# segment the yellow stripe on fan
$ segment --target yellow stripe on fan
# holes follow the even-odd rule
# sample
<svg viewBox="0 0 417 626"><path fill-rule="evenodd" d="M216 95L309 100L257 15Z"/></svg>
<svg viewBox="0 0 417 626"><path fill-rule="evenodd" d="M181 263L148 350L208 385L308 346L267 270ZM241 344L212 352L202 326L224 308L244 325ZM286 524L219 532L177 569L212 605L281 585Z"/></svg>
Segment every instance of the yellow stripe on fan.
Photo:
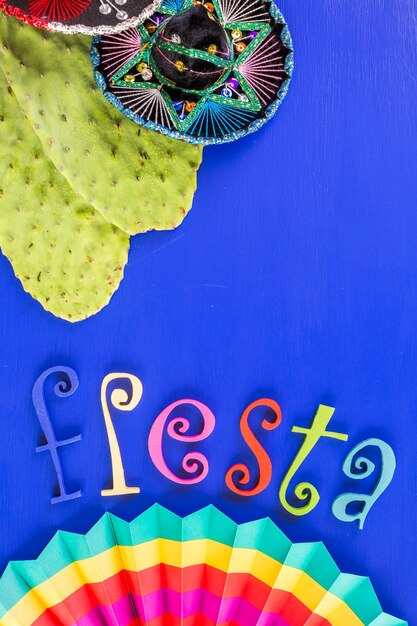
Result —
<svg viewBox="0 0 417 626"><path fill-rule="evenodd" d="M272 588L290 592L311 611L326 619L334 626L365 626L345 602L329 592L307 574L298 569L284 564L280 568L277 577L277 566L281 565L271 557L256 550L245 548L234 548L209 539L203 539L181 542L165 539L157 539L135 546L115 546L95 556L70 564L47 580L32 589L15 604L0 620L1 626L16 626L16 621L23 626L31 624L48 608L57 604L57 592L61 601L88 583L99 583L117 574L123 569L135 572L137 568L136 564L140 562L140 571L162 563L180 568L205 563L225 572L250 574Z"/></svg>

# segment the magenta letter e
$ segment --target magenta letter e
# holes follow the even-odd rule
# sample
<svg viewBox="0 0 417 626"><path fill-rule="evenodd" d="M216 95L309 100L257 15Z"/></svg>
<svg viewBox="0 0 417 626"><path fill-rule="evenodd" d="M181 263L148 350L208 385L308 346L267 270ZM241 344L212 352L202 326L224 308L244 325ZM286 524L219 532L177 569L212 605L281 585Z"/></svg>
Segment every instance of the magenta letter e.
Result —
<svg viewBox="0 0 417 626"><path fill-rule="evenodd" d="M179 406L186 404L196 407L200 412L203 418L203 428L200 434L194 435L185 435L190 427L190 421L184 417L173 417L167 426L167 433L173 439L184 442L194 442L201 441L210 436L215 426L215 417L209 408L201 402L190 399L185 399L174 402L164 409L156 419L150 431L148 441L149 453L154 464L163 475L172 481L181 484L193 484L201 482L207 475L209 470L209 464L207 459L202 453L196 452L187 453L182 460L182 467L187 474L195 474L189 478L182 478L171 472L165 461L162 448L162 444L164 429L172 411Z"/></svg>

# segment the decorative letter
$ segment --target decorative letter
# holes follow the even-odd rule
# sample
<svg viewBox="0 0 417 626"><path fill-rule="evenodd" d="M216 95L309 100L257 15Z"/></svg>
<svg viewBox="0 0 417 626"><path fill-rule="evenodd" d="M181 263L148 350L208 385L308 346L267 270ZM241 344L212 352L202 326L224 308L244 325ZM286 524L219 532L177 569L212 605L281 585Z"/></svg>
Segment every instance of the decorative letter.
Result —
<svg viewBox="0 0 417 626"><path fill-rule="evenodd" d="M186 404L196 407L200 412L203 418L203 428L201 433L193 436L184 434L190 429L190 423L188 419L184 417L175 417L168 423L167 432L170 437L178 441L187 442L194 442L201 441L210 436L215 426L215 417L208 407L202 403L198 401L190 399L185 399L174 402L163 410L156 419L150 431L148 441L148 445L150 456L154 464L161 473L172 481L181 484L195 484L200 482L208 475L209 465L207 458L202 454L198 452L191 452L186 454L182 461L182 467L188 474L199 472L190 478L183 479L172 473L165 462L162 449L162 443L164 428L167 421L172 411L179 406Z"/></svg>
<svg viewBox="0 0 417 626"><path fill-rule="evenodd" d="M343 494L336 498L333 504L332 509L333 513L338 520L345 522L352 522L358 520L361 531L364 526L366 518L372 507L385 490L387 489L393 478L396 467L396 458L393 449L385 442L379 439L372 438L360 443L352 449L346 458L343 465L343 472L350 478L358 480L362 480L371 476L375 469L375 464L369 459L363 456L358 456L355 461L355 456L367 447L376 447L380 450L382 462L379 479L374 489L370 495L350 493ZM355 514L346 513L348 505L355 502L363 504L362 510Z"/></svg>
<svg viewBox="0 0 417 626"><path fill-rule="evenodd" d="M82 491L67 493L64 479L62 467L57 448L77 442L81 440L81 434L61 441L57 440L47 408L44 396L44 388L46 379L53 373L64 375L63 377L54 387L54 391L57 396L62 398L70 396L77 390L79 383L77 374L73 369L65 366L56 366L45 371L39 376L34 385L32 391L32 398L34 407L45 437L46 443L37 447L36 452L50 451L54 466L57 476L59 488L59 495L51 499L52 504L70 500L81 497Z"/></svg>
<svg viewBox="0 0 417 626"><path fill-rule="evenodd" d="M296 486L294 492L297 498L301 501L307 501L305 505L301 507L293 507L287 501L286 496L290 483L297 471L313 449L321 437L333 438L342 441L348 441L348 435L329 431L326 430L335 409L324 405L319 406L310 429L294 426L292 432L305 435L305 439L301 447L289 469L281 485L279 493L280 500L285 509L294 515L300 516L305 515L312 511L316 506L320 500L320 496L316 488L308 482L302 482Z"/></svg>
<svg viewBox="0 0 417 626"><path fill-rule="evenodd" d="M272 430L279 426L281 422L281 410L278 404L273 400L265 398L253 402L247 407L241 417L240 424L241 433L246 443L255 456L259 466L259 480L255 487L251 489L241 489L238 485L247 485L250 480L250 470L245 464L235 464L227 471L225 479L229 489L235 493L244 496L251 496L259 494L269 485L272 475L272 464L270 458L251 430L248 423L250 412L257 407L264 406L269 407L275 413L273 421L262 419L262 427L266 430ZM240 473L240 477L236 476L237 485L234 485L233 476Z"/></svg>
<svg viewBox="0 0 417 626"><path fill-rule="evenodd" d="M113 407L122 411L131 411L136 408L142 396L143 388L141 381L135 376L127 373L112 373L104 377L101 388L101 403L106 426L109 443L111 457L113 481L113 488L100 491L102 496L113 496L140 493L140 487L130 487L126 485L125 474L119 445L116 433L110 413L107 401L107 388L112 381L119 380L128 380L131 385L131 393L130 397L126 390L118 387L113 390L110 397L110 402Z"/></svg>

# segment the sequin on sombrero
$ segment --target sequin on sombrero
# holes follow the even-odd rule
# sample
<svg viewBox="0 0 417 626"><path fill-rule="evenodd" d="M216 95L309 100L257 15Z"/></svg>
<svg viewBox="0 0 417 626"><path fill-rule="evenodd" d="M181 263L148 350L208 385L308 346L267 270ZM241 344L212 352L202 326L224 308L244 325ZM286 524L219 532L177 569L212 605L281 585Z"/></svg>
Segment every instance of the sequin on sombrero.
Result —
<svg viewBox="0 0 417 626"><path fill-rule="evenodd" d="M124 113L138 123L175 137L197 143L219 143L236 139L257 129L274 114L286 93L293 68L292 42L284 19L276 6L262 0L217 0L203 3L190 0L165 0L158 12L142 25L128 31L128 36L138 44L134 55L133 49L123 54L123 43L116 37L104 37L94 39L92 57L97 82L107 98Z"/></svg>

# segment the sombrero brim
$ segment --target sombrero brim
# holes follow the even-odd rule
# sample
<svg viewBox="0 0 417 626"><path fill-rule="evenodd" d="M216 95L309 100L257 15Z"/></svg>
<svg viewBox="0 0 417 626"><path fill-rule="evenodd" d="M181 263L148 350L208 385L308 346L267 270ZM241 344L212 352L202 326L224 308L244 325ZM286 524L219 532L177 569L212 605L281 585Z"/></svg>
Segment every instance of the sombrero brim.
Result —
<svg viewBox="0 0 417 626"><path fill-rule="evenodd" d="M153 14L159 7L161 0L61 0L57 2L50 0L0 0L0 10L7 14L38 28L70 34L76 34L101 35L121 32L143 22Z"/></svg>

